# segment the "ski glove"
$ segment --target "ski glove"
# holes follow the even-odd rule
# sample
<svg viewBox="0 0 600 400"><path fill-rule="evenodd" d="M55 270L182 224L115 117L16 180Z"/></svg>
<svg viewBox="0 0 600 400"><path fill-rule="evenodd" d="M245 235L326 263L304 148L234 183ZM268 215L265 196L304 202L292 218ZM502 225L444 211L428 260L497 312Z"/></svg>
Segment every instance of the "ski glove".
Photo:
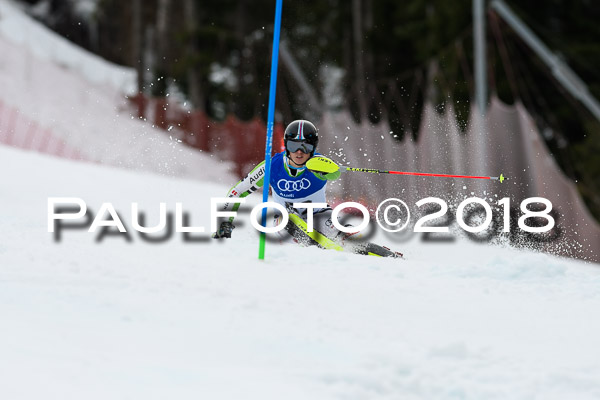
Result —
<svg viewBox="0 0 600 400"><path fill-rule="evenodd" d="M315 172L315 175L321 178L321 179L330 180L335 180L339 178L341 174L340 170L335 172L326 174L327 173Z"/></svg>
<svg viewBox="0 0 600 400"><path fill-rule="evenodd" d="M217 239L222 238L231 238L231 235L232 231L235 227L232 222L228 221L223 221L225 222L222 222L218 231L213 234L213 238Z"/></svg>

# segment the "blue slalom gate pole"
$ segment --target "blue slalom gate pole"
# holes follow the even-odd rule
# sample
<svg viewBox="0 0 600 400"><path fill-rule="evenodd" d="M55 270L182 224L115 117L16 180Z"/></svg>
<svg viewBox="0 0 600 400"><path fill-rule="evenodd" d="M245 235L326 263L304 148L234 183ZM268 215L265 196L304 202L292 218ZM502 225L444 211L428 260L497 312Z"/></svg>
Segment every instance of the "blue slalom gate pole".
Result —
<svg viewBox="0 0 600 400"><path fill-rule="evenodd" d="M274 125L274 120L277 76L280 31L282 7L282 0L276 0L276 11L275 15L271 70L268 110L267 130L266 135L265 162L265 172L263 190L263 203L268 202L268 197L270 185L270 171L271 163L272 141ZM266 237L265 233L261 231L259 245L259 260L264 260ZM262 212L261 225L266 228L267 209L263 208Z"/></svg>

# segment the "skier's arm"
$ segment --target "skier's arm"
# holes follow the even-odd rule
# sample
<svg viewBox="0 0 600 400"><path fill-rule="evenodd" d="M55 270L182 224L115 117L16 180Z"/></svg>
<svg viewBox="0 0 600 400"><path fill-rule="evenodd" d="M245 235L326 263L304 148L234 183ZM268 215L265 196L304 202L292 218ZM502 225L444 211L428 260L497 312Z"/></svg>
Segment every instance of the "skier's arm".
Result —
<svg viewBox="0 0 600 400"><path fill-rule="evenodd" d="M322 180L335 180L339 178L341 174L339 167L334 161L326 157L320 155L310 159L307 163L307 168L313 172L316 177Z"/></svg>
<svg viewBox="0 0 600 400"><path fill-rule="evenodd" d="M263 160L245 177L233 186L228 192L227 197L232 198L244 198L256 191L263 186L264 182L265 167L265 163ZM234 228L233 223L234 217L231 217L222 222L219 229L214 236L215 238L226 237L231 237L231 230ZM233 201L222 204L220 211L238 211L240 204Z"/></svg>

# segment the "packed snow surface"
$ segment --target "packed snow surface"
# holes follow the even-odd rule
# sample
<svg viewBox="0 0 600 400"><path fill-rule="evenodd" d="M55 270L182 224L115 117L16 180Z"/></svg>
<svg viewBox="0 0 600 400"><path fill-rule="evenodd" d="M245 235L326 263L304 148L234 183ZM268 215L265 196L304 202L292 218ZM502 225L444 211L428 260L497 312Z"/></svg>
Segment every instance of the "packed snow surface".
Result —
<svg viewBox="0 0 600 400"><path fill-rule="evenodd" d="M464 242L432 245L415 238L402 244L378 233L372 240L404 252L406 260L384 259L268 242L265 261L257 261L258 241L247 212L241 213L231 240L216 241L203 234L192 234L196 241L184 242L180 233L161 243L146 243L132 227L130 204L137 201L149 227L158 222L159 204L164 201L171 212L179 201L190 217L189 225L209 227L210 198L223 196L232 182L212 183L185 180L56 159L1 146L0 151L1 188L0 199L0 394L7 399L509 399L600 399L600 271L598 265L506 248ZM97 233L88 233L86 229L64 230L58 243L47 229L48 197L80 197L95 214L103 203L113 203L132 239L110 235L97 242ZM260 200L258 196L241 208L247 211Z"/></svg>

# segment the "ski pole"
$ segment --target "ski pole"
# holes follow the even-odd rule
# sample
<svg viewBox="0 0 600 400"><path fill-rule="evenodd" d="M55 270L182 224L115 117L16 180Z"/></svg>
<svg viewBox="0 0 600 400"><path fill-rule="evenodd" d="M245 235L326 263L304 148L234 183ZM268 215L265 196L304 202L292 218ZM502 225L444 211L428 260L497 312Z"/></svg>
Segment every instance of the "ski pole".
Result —
<svg viewBox="0 0 600 400"><path fill-rule="evenodd" d="M408 175L419 176L440 177L455 178L478 179L498 180L502 183L506 179L501 173L499 177L485 176L458 175L444 174L424 173L414 172L394 171L390 171L374 169L364 168L350 167L346 167L340 166L340 171L343 172L347 171L354 172L361 172L381 174L387 174Z"/></svg>
<svg viewBox="0 0 600 400"><path fill-rule="evenodd" d="M349 171L350 172L362 172L380 174L386 174L409 175L418 176L441 177L454 178L477 179L497 180L501 183L506 179L501 173L499 177L485 176L459 175L444 174L424 173L416 172L394 171L384 170L343 166L338 166L335 162L325 157L317 156L308 160L306 164L308 169L317 172L326 173L330 173L338 171L343 172Z"/></svg>

